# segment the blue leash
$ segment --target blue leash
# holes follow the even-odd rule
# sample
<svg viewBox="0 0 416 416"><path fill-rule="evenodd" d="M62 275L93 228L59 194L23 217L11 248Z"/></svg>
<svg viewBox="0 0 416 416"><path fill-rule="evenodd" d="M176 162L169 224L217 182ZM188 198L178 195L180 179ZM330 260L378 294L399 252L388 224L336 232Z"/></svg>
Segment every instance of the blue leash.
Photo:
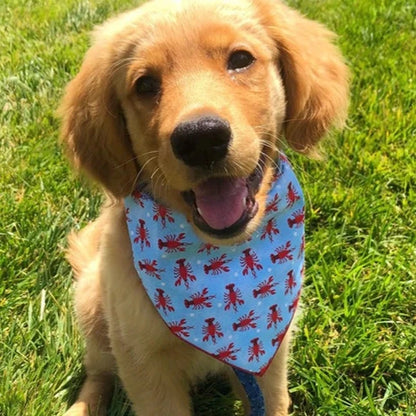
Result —
<svg viewBox="0 0 416 416"><path fill-rule="evenodd" d="M248 373L240 370L234 367L233 369L241 383L248 397L250 405L250 416L265 416L265 405L263 396L260 388L254 376L254 375Z"/></svg>

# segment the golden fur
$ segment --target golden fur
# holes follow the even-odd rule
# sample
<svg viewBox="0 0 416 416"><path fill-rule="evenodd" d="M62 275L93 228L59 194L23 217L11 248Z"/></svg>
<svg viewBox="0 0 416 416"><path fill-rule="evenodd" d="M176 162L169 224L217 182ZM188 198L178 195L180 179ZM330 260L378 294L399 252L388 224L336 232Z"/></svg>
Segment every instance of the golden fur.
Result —
<svg viewBox="0 0 416 416"><path fill-rule="evenodd" d="M112 199L97 220L78 234L71 236L68 256L76 276L75 307L80 326L86 338L87 349L85 362L87 377L77 400L66 415L105 414L105 408L111 396L113 373L118 373L138 416L185 416L191 414L189 387L209 373L224 372L231 373L224 365L172 336L143 290L134 268L124 216L122 198L132 191L139 180L149 180L154 195L191 218L191 213L180 194L207 178L211 173L193 169L180 161L173 154L169 138L179 123L204 114L216 114L229 121L233 137L223 170L215 174L247 177L254 170L262 153L266 153L266 174L256 198L259 204L259 211L240 235L222 241L227 244L244 239L255 229L263 213L272 163L283 138L297 151L311 154L314 146L332 125L344 120L347 104L347 70L339 53L332 43L333 34L319 24L309 20L276 0L175 0L156 0L109 21L95 31L93 43L76 78L69 84L60 110L63 118L62 138L68 154L74 164L101 184ZM265 397L268 416L287 415L289 403L286 375L286 361L289 340L287 336L269 370L259 381ZM162 80L162 94L156 99L144 99L135 93L135 82L148 72ZM257 59L246 71L231 73L225 68L231 51L246 49ZM215 238L200 233L205 240L215 242ZM242 391L236 380L232 380L237 393Z"/></svg>

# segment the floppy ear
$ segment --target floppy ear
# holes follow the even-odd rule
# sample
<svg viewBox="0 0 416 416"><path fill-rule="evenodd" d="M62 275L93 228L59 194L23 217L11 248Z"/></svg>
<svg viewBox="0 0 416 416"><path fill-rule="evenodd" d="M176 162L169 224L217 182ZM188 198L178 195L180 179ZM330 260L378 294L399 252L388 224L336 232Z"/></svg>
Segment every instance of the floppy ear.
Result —
<svg viewBox="0 0 416 416"><path fill-rule="evenodd" d="M284 127L286 139L289 145L297 151L304 153L310 153L315 145L327 132L331 126L342 126L345 120L348 103L348 70L339 51L332 43L335 35L320 24L310 20L278 1L274 0L256 0L264 23L278 49L279 59L279 66L285 89L287 102L286 117Z"/></svg>
<svg viewBox="0 0 416 416"><path fill-rule="evenodd" d="M124 196L132 190L137 171L133 152L115 86L115 78L117 74L114 68L115 53L111 54L109 45L95 44L87 53L79 73L68 85L64 98L59 110L62 120L61 138L64 144L68 156L77 167L99 182L116 197Z"/></svg>

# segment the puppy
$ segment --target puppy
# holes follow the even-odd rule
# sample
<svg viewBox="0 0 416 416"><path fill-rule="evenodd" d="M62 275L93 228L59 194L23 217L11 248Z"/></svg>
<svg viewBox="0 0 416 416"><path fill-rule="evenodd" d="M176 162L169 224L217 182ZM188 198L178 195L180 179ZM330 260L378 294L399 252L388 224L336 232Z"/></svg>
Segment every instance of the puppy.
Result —
<svg viewBox="0 0 416 416"><path fill-rule="evenodd" d="M348 74L340 54L332 42L333 34L319 24L307 19L277 0L155 0L109 21L95 31L92 46L87 53L79 73L68 86L61 107L63 144L74 165L102 185L109 199L99 218L77 234L70 235L68 257L75 274L75 308L78 321L86 340L86 379L77 400L66 415L104 414L111 395L114 375L118 374L138 416L185 416L191 414L190 387L208 374L227 373L247 407L253 406L231 366L218 358L226 349L215 349L226 336L218 321L224 310L205 319L204 342L213 344L214 352L207 353L175 336L167 316L174 308L165 295L163 310L155 304L144 279L153 264L153 281L159 282L156 265L148 259L134 257L129 235L137 230L143 252L153 236L160 247L178 240L179 232L165 241L143 225L141 235L138 221L130 218L123 199L131 195L141 205L140 194L160 203L147 221L163 219L167 225L175 212L208 249L239 247L257 235L264 243L278 238L281 231L270 222L269 234L262 235L264 218L270 209L270 190L279 174L279 165L287 163L279 151L284 140L296 151L311 155L316 144L332 126L344 122L348 98ZM277 349L264 367L252 372L261 391L266 416L288 415L289 401L286 372L290 319ZM189 285L202 277L207 285L198 295L208 294L211 282L221 278L213 272L214 259L223 259L223 272L232 273L227 255L212 257L199 274L192 271L185 258L172 265L171 282L158 291L160 296L177 287L192 295ZM251 256L251 267L244 271L254 279L253 296L262 301L266 284L272 294L280 287L267 275L256 277L266 267L256 263L253 251L244 251ZM263 354L262 342L252 337L249 362L256 363ZM297 193L288 185L287 194L274 196L287 207L297 200ZM232 325L236 333L244 323L236 302L226 311L236 314ZM253 328L260 324L255 307L245 318L256 318ZM303 221L301 209L288 225ZM215 297L206 295L203 306L212 305ZM285 262L275 253L271 263L276 265ZM228 342L229 351L244 348ZM229 298L216 296L215 306ZM193 296L184 301L189 310ZM236 279L236 286L246 277L242 275ZM279 239L273 248L287 243ZM288 292L296 284L289 280ZM236 261L245 262L242 253ZM203 308L194 306L196 315Z"/></svg>

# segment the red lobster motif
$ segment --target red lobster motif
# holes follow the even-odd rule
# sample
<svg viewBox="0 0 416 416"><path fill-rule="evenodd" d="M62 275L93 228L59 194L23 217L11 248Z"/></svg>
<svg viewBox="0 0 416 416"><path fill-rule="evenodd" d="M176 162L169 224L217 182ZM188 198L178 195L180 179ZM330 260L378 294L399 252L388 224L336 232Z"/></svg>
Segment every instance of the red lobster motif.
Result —
<svg viewBox="0 0 416 416"><path fill-rule="evenodd" d="M248 361L250 362L254 360L259 361L260 356L265 354L265 349L264 351L262 343L263 342L259 341L259 338L255 338L250 341L252 345L249 348L249 356Z"/></svg>
<svg viewBox="0 0 416 416"><path fill-rule="evenodd" d="M279 195L276 193L274 197L266 206L265 210L265 214L267 214L271 212L278 212Z"/></svg>
<svg viewBox="0 0 416 416"><path fill-rule="evenodd" d="M186 260L182 258L177 260L176 263L178 266L174 268L174 275L176 279L175 284L175 286L179 286L183 281L184 283L186 288L189 289L189 282L191 281L195 281L196 279L195 275L192 274L192 269L190 263L185 263Z"/></svg>
<svg viewBox="0 0 416 416"><path fill-rule="evenodd" d="M281 161L286 163L290 165L289 160L285 154L281 152L279 152L279 158Z"/></svg>
<svg viewBox="0 0 416 416"><path fill-rule="evenodd" d="M301 244L299 250L298 258L300 258L301 257L305 250L305 236L304 234L302 235Z"/></svg>
<svg viewBox="0 0 416 416"><path fill-rule="evenodd" d="M188 337L190 336L189 329L190 329L194 328L191 326L187 326L186 319L180 319L182 320L178 322L176 321L168 323L168 325L172 333L180 337Z"/></svg>
<svg viewBox="0 0 416 416"><path fill-rule="evenodd" d="M210 243L202 243L200 247L197 252L197 253L201 253L206 252L209 256L211 253L211 251L220 249L219 248L219 247L214 245Z"/></svg>
<svg viewBox="0 0 416 416"><path fill-rule="evenodd" d="M148 198L148 196L144 193L136 189L137 190L133 191L132 196L135 202L142 208L144 208L143 200Z"/></svg>
<svg viewBox="0 0 416 416"><path fill-rule="evenodd" d="M280 345L283 341L285 336L288 329L288 325L286 328L279 333L276 337L272 339L271 344L272 342L272 346Z"/></svg>
<svg viewBox="0 0 416 416"><path fill-rule="evenodd" d="M138 263L139 268L143 271L148 275L152 277L154 277L160 280L161 278L160 273L164 273L165 269L159 269L157 265L157 261L156 260L144 259L143 262L139 260Z"/></svg>
<svg viewBox="0 0 416 416"><path fill-rule="evenodd" d="M266 208L264 212L265 214L269 214L271 212L277 212L279 209L278 205L279 203L279 194L275 194L275 195L271 201L266 205Z"/></svg>
<svg viewBox="0 0 416 416"><path fill-rule="evenodd" d="M226 264L232 260L226 258L226 254L225 253L220 256L221 257L216 257L209 260L209 264L208 265L204 265L204 270L205 274L209 274L211 272L212 275L217 275L222 273L229 272L230 269L228 265L227 267Z"/></svg>
<svg viewBox="0 0 416 416"><path fill-rule="evenodd" d="M153 205L153 211L154 213L153 220L157 222L159 218L163 228L167 227L166 226L166 221L172 223L174 222L174 218L170 209L162 205L156 203L154 204Z"/></svg>
<svg viewBox="0 0 416 416"><path fill-rule="evenodd" d="M160 250L165 249L167 253L172 253L181 252L185 251L185 246L190 244L182 241L185 237L185 233L181 233L178 235L174 234L166 235L164 239L165 240L159 239L158 242L158 247Z"/></svg>
<svg viewBox="0 0 416 416"><path fill-rule="evenodd" d="M281 169L275 169L273 174L272 177L272 182L276 182L281 176L282 178L283 173Z"/></svg>
<svg viewBox="0 0 416 416"><path fill-rule="evenodd" d="M293 259L293 257L292 253L294 249L295 248L291 248L291 242L289 241L288 240L286 244L279 247L275 250L275 253L270 255L270 256L272 263L285 263L285 262Z"/></svg>
<svg viewBox="0 0 416 416"><path fill-rule="evenodd" d="M192 307L193 310L199 310L205 308L211 308L213 303L209 301L214 298L215 298L215 295L208 295L208 288L204 288L201 292L197 292L191 295L189 299L185 299L184 302L186 308L188 308Z"/></svg>
<svg viewBox="0 0 416 416"><path fill-rule="evenodd" d="M290 270L287 274L288 276L285 281L285 295L289 294L288 293L292 294L292 291L295 286L296 288L297 283L296 283L293 270Z"/></svg>
<svg viewBox="0 0 416 416"><path fill-rule="evenodd" d="M288 208L292 207L295 203L296 201L300 200L300 197L298 193L294 188L292 183L291 181L288 185L286 197L287 205Z"/></svg>
<svg viewBox="0 0 416 416"><path fill-rule="evenodd" d="M273 242L273 236L278 234L279 232L278 228L276 226L275 219L273 218L271 218L264 227L263 232L260 238L262 240L263 240L267 237L269 238L270 242Z"/></svg>
<svg viewBox="0 0 416 416"><path fill-rule="evenodd" d="M206 342L210 339L215 344L217 340L217 336L219 338L223 337L223 332L221 332L221 327L219 323L220 322L215 322L215 318L209 318L204 320L207 324L202 327L202 331L204 335L203 340L205 342Z"/></svg>
<svg viewBox="0 0 416 416"><path fill-rule="evenodd" d="M235 361L237 358L236 353L240 351L240 349L234 349L234 343L230 343L227 347L224 347L217 350L214 356L216 358L223 361Z"/></svg>
<svg viewBox="0 0 416 416"><path fill-rule="evenodd" d="M154 300L156 308L161 309L162 309L166 315L167 311L171 312L175 310L172 304L171 298L167 295L166 296L164 290L157 288L154 296Z"/></svg>
<svg viewBox="0 0 416 416"><path fill-rule="evenodd" d="M297 308L300 298L300 295L301 291L299 289L299 291L292 303L289 305L288 310L290 313L295 309Z"/></svg>
<svg viewBox="0 0 416 416"><path fill-rule="evenodd" d="M299 227L304 223L305 217L304 207L294 212L291 217L287 219L287 222L290 228L297 227Z"/></svg>
<svg viewBox="0 0 416 416"><path fill-rule="evenodd" d="M251 310L249 313L242 316L232 325L234 331L245 331L250 329L251 328L256 328L258 323L254 322L259 319L259 316L254 316L254 310Z"/></svg>
<svg viewBox="0 0 416 416"><path fill-rule="evenodd" d="M277 291L273 288L278 285L277 284L274 280L273 276L270 276L268 279L258 284L257 288L253 290L253 294L254 298L261 297L259 298L264 298L270 295L274 295Z"/></svg>
<svg viewBox="0 0 416 416"><path fill-rule="evenodd" d="M254 251L252 252L251 253L251 248L246 248L248 249L243 250L243 256L240 257L240 264L243 269L242 273L243 275L247 275L249 271L250 270L253 276L256 277L256 270L260 270L264 268L263 267L259 262L257 255Z"/></svg>
<svg viewBox="0 0 416 416"><path fill-rule="evenodd" d="M277 304L276 304L269 307L270 312L268 314L267 319L268 324L266 329L270 329L273 325L274 328L276 328L278 323L283 321L283 319Z"/></svg>
<svg viewBox="0 0 416 416"><path fill-rule="evenodd" d="M130 208L126 208L125 211L125 216L126 222L131 222L131 219L129 215L130 215Z"/></svg>
<svg viewBox="0 0 416 416"><path fill-rule="evenodd" d="M226 286L227 292L224 293L225 310L229 310L231 306L233 307L234 311L237 311L238 306L244 304L244 300L242 299L242 295L240 289L234 289L235 285L235 284L231 283Z"/></svg>
<svg viewBox="0 0 416 416"><path fill-rule="evenodd" d="M150 247L149 234L148 230L145 224L145 220L139 219L139 223L136 228L136 236L134 240L134 243L140 243L141 251L143 251L144 247L144 246L149 247Z"/></svg>

